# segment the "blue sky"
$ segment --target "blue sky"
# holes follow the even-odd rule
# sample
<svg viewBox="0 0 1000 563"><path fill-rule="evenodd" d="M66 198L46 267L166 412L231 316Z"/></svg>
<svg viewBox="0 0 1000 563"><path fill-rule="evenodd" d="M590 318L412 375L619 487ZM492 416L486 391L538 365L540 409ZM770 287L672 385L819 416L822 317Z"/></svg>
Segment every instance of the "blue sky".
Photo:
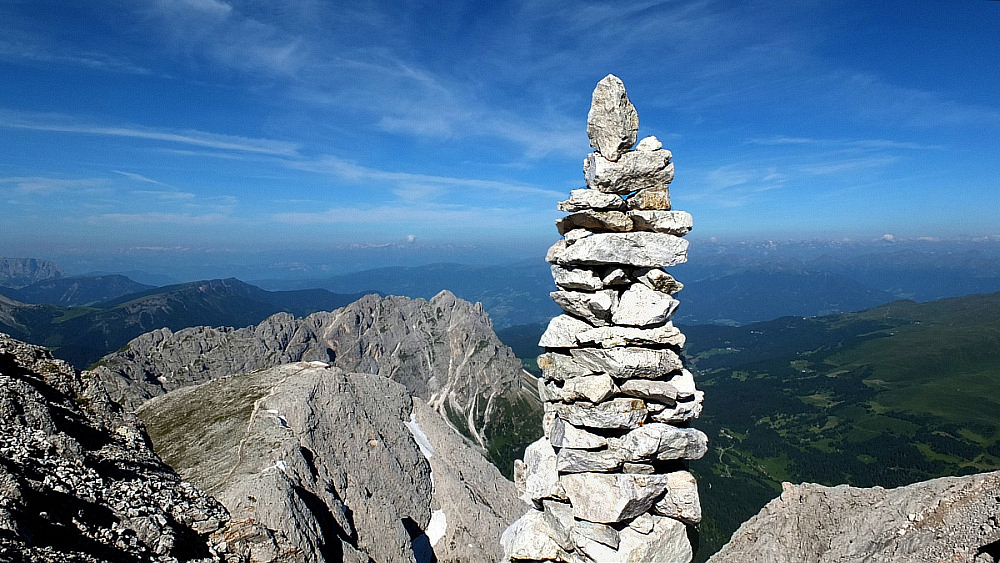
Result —
<svg viewBox="0 0 1000 563"><path fill-rule="evenodd" d="M1000 2L985 0L856 1L478 2L375 2L188 0L68 1L0 0L0 255L54 258L82 269L192 259L206 268L339 260L333 270L442 259L485 262L539 256L555 238L556 202L582 183L581 162L589 149L584 127L593 84L610 72L622 77L640 115L640 136L656 134L675 155L674 207L695 215L695 238L836 238L1000 236Z"/></svg>

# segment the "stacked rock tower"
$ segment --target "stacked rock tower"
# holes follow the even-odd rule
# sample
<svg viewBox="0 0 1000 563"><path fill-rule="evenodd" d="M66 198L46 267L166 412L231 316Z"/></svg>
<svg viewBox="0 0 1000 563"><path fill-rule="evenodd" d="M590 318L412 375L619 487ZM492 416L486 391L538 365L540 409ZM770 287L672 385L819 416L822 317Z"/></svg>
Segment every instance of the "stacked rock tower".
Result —
<svg viewBox="0 0 1000 563"><path fill-rule="evenodd" d="M675 175L672 154L653 136L636 143L638 118L621 81L611 74L597 84L586 127L593 151L583 162L587 188L575 190L558 207L569 214L555 223L562 237L546 254L558 290L550 295L565 313L553 319L539 342L547 351L537 359L543 374L538 390L545 404L544 437L527 448L523 460L515 461L515 479L523 498L533 508L505 531L501 539L508 561L612 562L688 562L693 555L686 528L700 523L701 511L695 478L686 470L686 460L698 459L708 451L705 434L687 425L700 414L703 397L679 355L686 338L669 321L679 302L672 296L683 286L663 269L686 261L687 241L682 238L693 227L690 213L670 210L669 185Z"/></svg>

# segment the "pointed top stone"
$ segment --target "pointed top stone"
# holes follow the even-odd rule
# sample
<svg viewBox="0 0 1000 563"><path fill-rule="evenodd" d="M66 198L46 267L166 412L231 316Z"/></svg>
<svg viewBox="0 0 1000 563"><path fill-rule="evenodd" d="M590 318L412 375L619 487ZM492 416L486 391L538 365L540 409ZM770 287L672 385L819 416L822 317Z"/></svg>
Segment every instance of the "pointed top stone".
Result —
<svg viewBox="0 0 1000 563"><path fill-rule="evenodd" d="M587 133L592 147L608 160L615 161L635 144L637 138L638 124L637 112L628 98L623 82L612 73L598 83L593 93L591 108L588 115Z"/></svg>

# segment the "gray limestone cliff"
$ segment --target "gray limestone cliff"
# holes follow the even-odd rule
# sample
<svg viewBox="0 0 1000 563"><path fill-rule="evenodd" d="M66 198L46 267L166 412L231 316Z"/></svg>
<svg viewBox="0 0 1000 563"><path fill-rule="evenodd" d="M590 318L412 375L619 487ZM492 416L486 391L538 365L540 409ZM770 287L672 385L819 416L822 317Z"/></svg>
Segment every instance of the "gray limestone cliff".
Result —
<svg viewBox="0 0 1000 563"><path fill-rule="evenodd" d="M51 261L32 258L0 258L0 286L15 288L20 288L42 280L62 277L64 273L58 265Z"/></svg>
<svg viewBox="0 0 1000 563"><path fill-rule="evenodd" d="M67 561L240 561L217 553L213 533L220 533L229 516L220 503L183 481L153 453L140 421L120 411L106 396L86 393L86 382L65 362L54 359L46 349L22 343L0 333L0 561L62 562Z"/></svg>
<svg viewBox="0 0 1000 563"><path fill-rule="evenodd" d="M252 561L357 561L400 562L498 560L500 529L514 516L517 503L513 485L418 398L413 401L403 385L378 375L351 373L316 362L296 362L245 374L229 376L173 391L142 404L137 413L146 423L158 453L186 479L220 500L233 515L226 536Z"/></svg>
<svg viewBox="0 0 1000 563"><path fill-rule="evenodd" d="M742 525L723 549L709 559L710 563L765 561L772 563L789 563L807 561L819 563L873 562L898 563L995 563L1000 560L1000 471L962 477L945 477L892 489L874 488L857 488L844 485L829 487L813 484L792 485L785 482L782 494L763 508L761 512Z"/></svg>
<svg viewBox="0 0 1000 563"><path fill-rule="evenodd" d="M520 363L495 335L488 316L478 304L469 304L445 290L430 300L369 295L339 310L312 314L302 320L282 312L255 326L238 329L199 327L172 332L164 328L142 335L118 352L105 357L92 372L114 399L132 410L148 399L179 388L222 377L298 361L324 361L350 372L377 374L401 383L412 396L421 398L464 435L483 447L488 445L491 422L501 415L502 408L526 393L520 388Z"/></svg>

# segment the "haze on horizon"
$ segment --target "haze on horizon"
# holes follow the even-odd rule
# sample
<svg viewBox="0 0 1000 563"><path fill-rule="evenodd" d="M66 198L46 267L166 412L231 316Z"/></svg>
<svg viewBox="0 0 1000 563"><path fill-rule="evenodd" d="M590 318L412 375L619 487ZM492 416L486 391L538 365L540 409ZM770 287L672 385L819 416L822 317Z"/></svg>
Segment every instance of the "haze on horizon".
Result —
<svg viewBox="0 0 1000 563"><path fill-rule="evenodd" d="M11 0L0 3L0 256L49 257L79 272L156 263L258 267L326 260L334 271L434 261L485 262L539 258L555 238L556 202L582 183L581 160L589 150L584 124L594 83L610 72L622 77L640 114L640 136L657 135L675 155L674 207L695 215L694 239L851 239L1000 236L1000 2L973 0L950 2L785 2L770 0L737 5L720 0L649 2L622 7L599 2L365 3L346 6L323 0L291 0L280 4L222 0L145 0L128 3Z"/></svg>

